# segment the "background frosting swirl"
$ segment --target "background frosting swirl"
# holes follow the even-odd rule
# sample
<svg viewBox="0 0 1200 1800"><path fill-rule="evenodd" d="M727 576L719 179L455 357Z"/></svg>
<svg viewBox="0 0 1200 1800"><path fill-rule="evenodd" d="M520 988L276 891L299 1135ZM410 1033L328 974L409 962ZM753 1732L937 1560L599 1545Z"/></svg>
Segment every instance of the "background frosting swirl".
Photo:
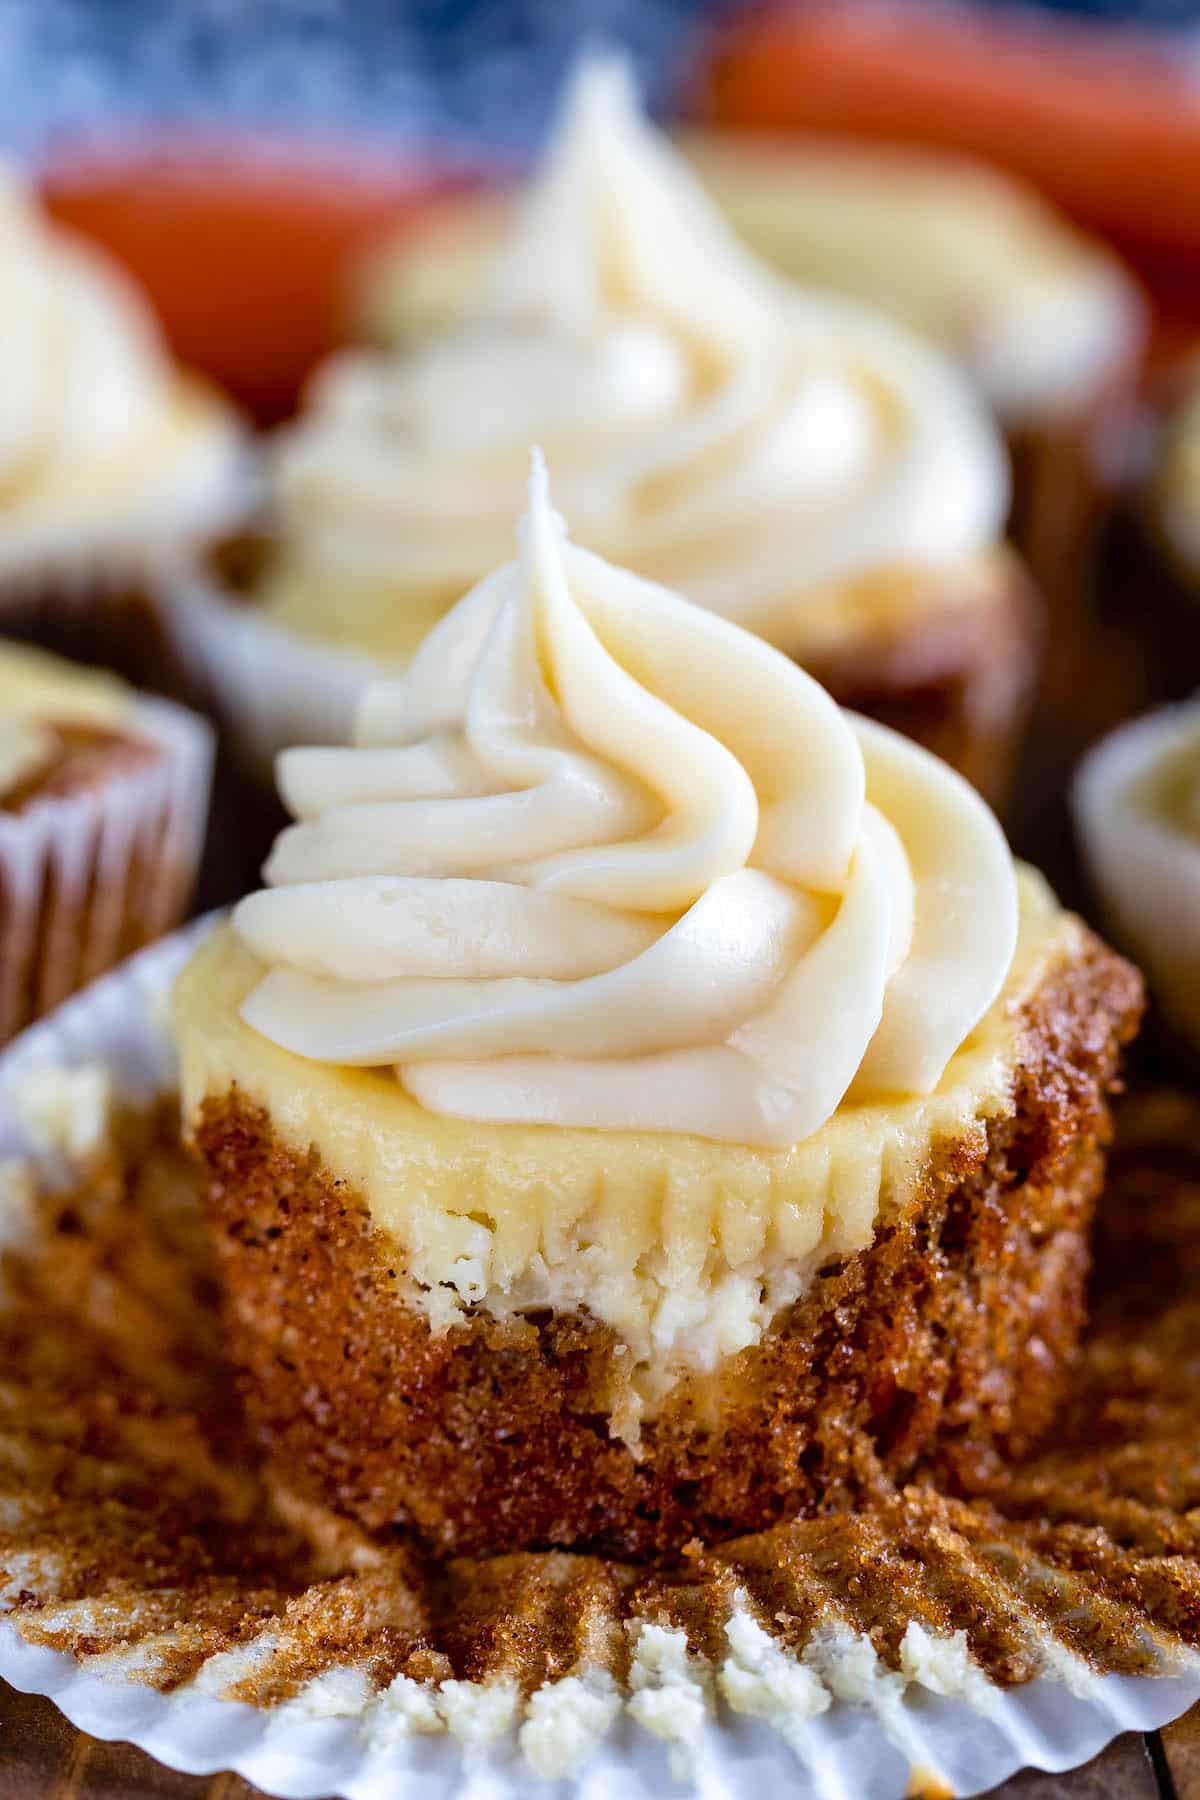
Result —
<svg viewBox="0 0 1200 1800"><path fill-rule="evenodd" d="M639 116L625 66L600 59L581 69L543 168L466 324L400 357L350 353L330 361L313 387L308 415L280 439L275 464L287 568L313 589L322 575L387 583L427 605L432 593L446 606L506 554L511 517L519 509L528 443L541 442L554 468L557 494L580 542L785 645L799 608L814 590L884 568L951 562L993 544L1002 528L1009 486L1000 441L963 377L936 352L853 302L794 290L760 267L732 235L680 156Z"/></svg>
<svg viewBox="0 0 1200 1800"><path fill-rule="evenodd" d="M185 481L208 483L232 460L238 439L232 414L207 392L179 381L151 314L133 284L99 249L44 221L22 182L0 167L0 255L5 293L0 308L0 373L5 391L0 413L0 557L26 536L46 536L57 526L86 521L110 527L120 520L122 504L167 496Z"/></svg>
<svg viewBox="0 0 1200 1800"><path fill-rule="evenodd" d="M280 836L265 871L270 887L240 903L234 924L269 969L242 1009L247 1023L300 1056L348 1065L394 1064L405 1087L429 1109L477 1118L689 1133L750 1144L791 1145L817 1129L849 1092L927 1092L1000 989L1015 947L1017 911L1012 857L985 803L944 765L891 732L841 712L812 679L757 639L569 543L536 471L518 557L474 588L432 633L405 676L367 692L354 748L289 750L280 760L280 790L298 821Z"/></svg>

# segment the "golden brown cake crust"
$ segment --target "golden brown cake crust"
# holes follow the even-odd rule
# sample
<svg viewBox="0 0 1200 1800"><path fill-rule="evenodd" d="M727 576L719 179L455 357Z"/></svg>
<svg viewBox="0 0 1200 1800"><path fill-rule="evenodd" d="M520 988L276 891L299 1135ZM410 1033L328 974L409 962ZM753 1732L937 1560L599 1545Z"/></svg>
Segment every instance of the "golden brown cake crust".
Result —
<svg viewBox="0 0 1200 1800"><path fill-rule="evenodd" d="M1087 1236L1109 1130L1107 1101L1121 1045L1133 1035L1141 1009L1141 981L1129 966L1088 933L1081 953L1055 966L1026 1011L1027 1053L1019 1073L1015 1112L990 1124L986 1152L949 1146L913 1202L862 1253L831 1262L764 1340L725 1366L717 1430L692 1404L685 1386L644 1430L640 1457L607 1433L614 1337L582 1313L500 1322L481 1312L439 1338L398 1292L402 1276L360 1199L310 1156L298 1157L273 1136L268 1118L233 1092L205 1102L194 1135L209 1172L208 1205L224 1279L229 1343L251 1419L281 1481L377 1529L408 1525L432 1548L483 1553L548 1545L591 1547L637 1557L671 1550L696 1537L713 1541L868 1497L881 1481L928 1468L969 1487L996 1458L1022 1453L1051 1421L1079 1340L1088 1262Z"/></svg>

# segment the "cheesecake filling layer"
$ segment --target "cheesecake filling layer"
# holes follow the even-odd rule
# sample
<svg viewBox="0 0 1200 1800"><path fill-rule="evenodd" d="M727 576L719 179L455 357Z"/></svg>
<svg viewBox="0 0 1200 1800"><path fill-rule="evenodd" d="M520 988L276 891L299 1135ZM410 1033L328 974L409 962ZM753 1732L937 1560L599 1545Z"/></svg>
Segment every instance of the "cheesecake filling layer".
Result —
<svg viewBox="0 0 1200 1800"><path fill-rule="evenodd" d="M729 230L680 156L639 117L626 68L600 59L582 67L542 170L485 276L468 320L401 357L349 354L323 368L304 420L280 438L276 466L282 552L262 599L281 622L404 658L440 611L506 555L511 520L521 505L528 443L541 442L554 469L559 500L586 546L791 649L803 637L808 608L880 571L946 570L996 544L1009 498L1004 453L982 406L956 368L903 329L841 298L801 292L760 266Z"/></svg>

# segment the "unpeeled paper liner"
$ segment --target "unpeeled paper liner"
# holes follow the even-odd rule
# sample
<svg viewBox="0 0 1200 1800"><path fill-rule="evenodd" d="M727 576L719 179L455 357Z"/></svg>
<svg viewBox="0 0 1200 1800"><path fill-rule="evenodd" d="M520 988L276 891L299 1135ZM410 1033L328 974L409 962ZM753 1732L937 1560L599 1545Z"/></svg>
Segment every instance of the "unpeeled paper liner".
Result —
<svg viewBox="0 0 1200 1800"><path fill-rule="evenodd" d="M1130 1102L1102 1229L1096 1315L1076 1394L1048 1451L965 1502L917 1484L862 1513L800 1522L688 1557L666 1572L553 1553L438 1565L283 1497L275 1506L249 1463L220 1349L204 1235L169 1103L148 1104L171 1078L159 1020L166 987L196 937L194 929L141 955L25 1035L0 1061L0 1154L28 1156L21 1118L38 1117L54 1140L101 1122L105 1064L130 1096L84 1184L55 1151L37 1155L44 1195L33 1197L26 1162L8 1163L1 1210L8 1300L0 1310L0 1583L13 1613L0 1632L0 1674L22 1689L50 1694L77 1725L99 1736L128 1738L179 1770L234 1769L274 1794L516 1799L537 1790L530 1767L571 1777L561 1794L661 1796L677 1778L724 1800L786 1790L893 1800L917 1770L963 1794L989 1788L1023 1763L1059 1770L1087 1759L1120 1731L1163 1724L1200 1695L1200 1447L1200 1103L1165 1093Z"/></svg>
<svg viewBox="0 0 1200 1800"><path fill-rule="evenodd" d="M171 703L138 698L128 711L129 734L153 746L157 754L146 765L117 771L69 794L34 798L21 812L0 813L0 898L4 927L0 956L0 1042L139 948L175 927L186 913L194 885L207 821L213 754L212 732L203 720Z"/></svg>

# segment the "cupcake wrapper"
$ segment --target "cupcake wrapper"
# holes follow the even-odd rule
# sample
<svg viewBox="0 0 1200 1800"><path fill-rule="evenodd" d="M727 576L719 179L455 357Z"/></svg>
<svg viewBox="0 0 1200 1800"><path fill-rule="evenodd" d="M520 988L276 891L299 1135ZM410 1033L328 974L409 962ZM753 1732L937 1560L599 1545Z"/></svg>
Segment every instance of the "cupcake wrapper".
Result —
<svg viewBox="0 0 1200 1800"><path fill-rule="evenodd" d="M206 826L212 763L212 733L204 721L165 701L138 701L129 720L132 730L162 751L150 766L116 776L79 793L42 800L19 814L0 814L0 1042L134 951L174 927L183 916L194 883Z"/></svg>
<svg viewBox="0 0 1200 1800"><path fill-rule="evenodd" d="M1007 432L1013 468L1013 502L1009 533L1050 605L1051 621L1068 633L1079 620L1082 600L1087 591L1097 528L1109 501L1127 476L1128 449L1136 421L1142 347L1139 340L1091 393L1057 416Z"/></svg>
<svg viewBox="0 0 1200 1800"><path fill-rule="evenodd" d="M156 1682L156 1668L192 1624L185 1594L172 1599L171 1572L159 1566L141 1578L125 1564L114 1590L79 1585L79 1563L62 1563L57 1539L37 1509L56 1505L57 1488L21 1487L19 1457L5 1481L6 1521L0 1563L26 1569L11 1582L18 1611L0 1626L0 1675L24 1691L46 1694L80 1727L100 1737L128 1739L175 1769L201 1774L231 1768L273 1795L387 1800L401 1792L435 1800L526 1800L537 1791L589 1800L696 1794L708 1800L745 1800L783 1792L889 1800L942 1785L961 1795L983 1792L1025 1764L1056 1771L1084 1762L1121 1731L1153 1729L1200 1698L1200 1659L1138 1616L1139 1640L1160 1650L1162 1675L1095 1675L1046 1623L1063 1606L1077 1625L1090 1606L1119 1610L1119 1601L1033 1559L1024 1588L986 1539L976 1557L1007 1620L1022 1615L1044 1672L1021 1688L997 1689L978 1670L947 1692L932 1673L886 1674L864 1636L825 1642L815 1663L799 1663L760 1634L715 1670L726 1698L705 1715L693 1690L693 1729L686 1729L688 1696L652 1680L632 1694L581 1665L506 1706L504 1686L428 1679L379 1691L364 1668L356 1621L403 1616L385 1608L366 1568L366 1612L350 1573L265 1606L261 1586L248 1595L248 1614L231 1650L209 1656L183 1680ZM202 926L154 945L33 1028L0 1056L0 1156L27 1158L52 1187L67 1178L61 1154L37 1149L22 1122L21 1098L49 1070L102 1068L129 1096L148 1098L171 1082L171 1061L160 1023L163 999ZM298 1657L306 1670L302 1685L270 1706L229 1699L230 1687ZM584 1614L574 1647L601 1666L606 1654L602 1610ZM87 1645L76 1658L36 1640L71 1618ZM45 1611L20 1611L22 1582L51 1584ZM97 1493L137 1494L124 1467L119 1489L99 1469ZM36 1428L54 1452L53 1415L40 1400ZM138 1579L161 1601L138 1619ZM106 1318L122 1271L105 1267ZM143 1298L156 1279L134 1256ZM15 1215L6 1221L6 1242L20 1241ZM555 1637L568 1667L572 1637ZM152 1417L139 1413L138 1433L152 1430ZM558 1783L543 1788L529 1766ZM562 1731L547 1731L555 1705ZM824 1683L824 1710L810 1704Z"/></svg>
<svg viewBox="0 0 1200 1800"><path fill-rule="evenodd" d="M163 593L163 616L172 658L183 673L186 692L215 714L236 761L259 780L272 783L274 758L280 750L298 744L341 744L349 740L356 705L365 685L381 671L368 656L302 637L264 617L251 606L232 602L207 576L197 571L171 585Z"/></svg>
<svg viewBox="0 0 1200 1800"><path fill-rule="evenodd" d="M110 667L140 685L173 694L180 684L169 659L160 600L181 560L199 545L225 535L253 512L261 497L261 484L249 452L237 450L216 479L172 505L164 500L161 515L114 536L38 551L0 568L0 635L17 637L76 660Z"/></svg>

